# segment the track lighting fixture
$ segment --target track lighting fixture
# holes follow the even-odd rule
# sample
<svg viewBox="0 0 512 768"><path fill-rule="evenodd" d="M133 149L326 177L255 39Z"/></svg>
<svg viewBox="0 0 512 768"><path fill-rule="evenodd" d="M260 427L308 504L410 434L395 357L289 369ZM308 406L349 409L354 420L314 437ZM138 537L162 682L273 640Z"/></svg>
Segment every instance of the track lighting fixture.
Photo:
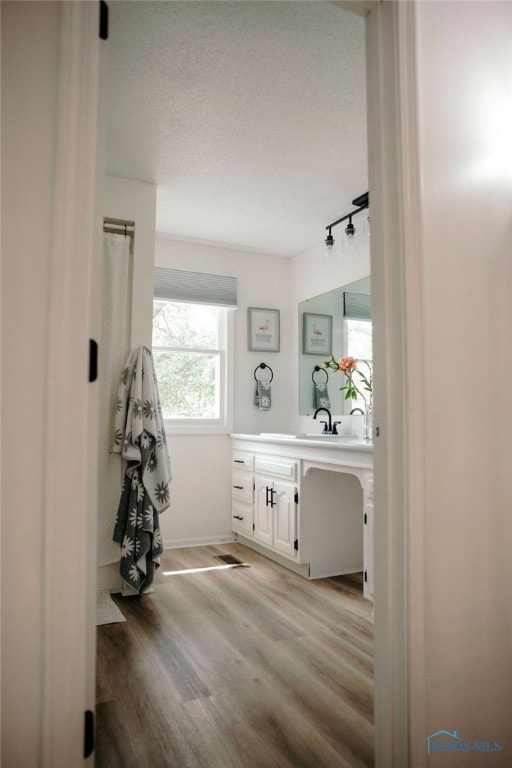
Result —
<svg viewBox="0 0 512 768"><path fill-rule="evenodd" d="M344 221L348 219L348 223L345 229L345 233L347 237L352 238L356 231L356 229L352 222L352 217L361 211L369 207L369 193L367 192L352 200L352 205L356 206L355 210L352 211L326 227L328 234L325 240L325 244L327 251L331 251L335 242L331 232L332 228Z"/></svg>

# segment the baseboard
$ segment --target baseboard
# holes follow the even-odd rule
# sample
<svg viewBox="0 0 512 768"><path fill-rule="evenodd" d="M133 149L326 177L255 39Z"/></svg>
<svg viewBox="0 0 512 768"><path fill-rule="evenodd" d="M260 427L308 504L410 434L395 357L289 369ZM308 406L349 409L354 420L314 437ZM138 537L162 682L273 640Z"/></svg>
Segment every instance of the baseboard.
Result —
<svg viewBox="0 0 512 768"><path fill-rule="evenodd" d="M261 546L256 542L238 534L237 537L238 542L256 551L260 554L276 562L284 567L305 578L309 578L309 571L310 567L309 563L302 564L296 563L263 546Z"/></svg>
<svg viewBox="0 0 512 768"><path fill-rule="evenodd" d="M328 570L316 572L310 572L310 579L312 580L328 578L332 578L338 576L350 575L359 573L363 573L364 570L362 564L361 565L346 569L342 570L336 569L332 570Z"/></svg>
<svg viewBox="0 0 512 768"><path fill-rule="evenodd" d="M119 570L119 562L97 567L97 590L110 589L111 592L121 592L121 578Z"/></svg>
<svg viewBox="0 0 512 768"><path fill-rule="evenodd" d="M97 568L97 590L109 589L113 592L121 592L121 579L119 571L119 562L103 565ZM235 542L235 538L233 534L228 534L221 536L187 539L165 540L164 545L164 549L172 549L212 545Z"/></svg>
<svg viewBox="0 0 512 768"><path fill-rule="evenodd" d="M234 534L231 533L221 536L206 537L169 540L164 541L164 549L171 549L213 545L225 543L231 543L235 541Z"/></svg>

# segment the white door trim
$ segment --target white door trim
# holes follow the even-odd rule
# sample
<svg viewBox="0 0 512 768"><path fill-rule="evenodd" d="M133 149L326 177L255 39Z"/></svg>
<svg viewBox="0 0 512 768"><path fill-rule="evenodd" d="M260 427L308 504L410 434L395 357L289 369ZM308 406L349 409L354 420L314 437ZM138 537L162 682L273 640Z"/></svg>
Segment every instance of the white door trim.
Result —
<svg viewBox="0 0 512 768"><path fill-rule="evenodd" d="M370 189L372 234L371 261L376 386L374 427L381 433L375 437L374 463L375 471L375 690L376 764L379 768L419 768L425 764L424 742L417 744L419 734L425 735L425 642L424 545L422 349L423 336L421 258L421 227L417 129L415 4L389 1L376 5L367 17L368 116Z"/></svg>
<svg viewBox="0 0 512 768"><path fill-rule="evenodd" d="M94 546L96 506L95 496L96 438L94 400L96 387L88 383L88 341L90 336L92 273L98 248L95 234L101 231L96 212L98 182L97 171L100 53L98 30L98 3L61 3L61 24L56 152L54 166L54 206L47 334L47 393L44 473L45 477L42 606L43 621L42 680L43 687L42 762L44 768L83 766L83 710L94 709L90 648L94 643L95 620L91 611L95 577Z"/></svg>

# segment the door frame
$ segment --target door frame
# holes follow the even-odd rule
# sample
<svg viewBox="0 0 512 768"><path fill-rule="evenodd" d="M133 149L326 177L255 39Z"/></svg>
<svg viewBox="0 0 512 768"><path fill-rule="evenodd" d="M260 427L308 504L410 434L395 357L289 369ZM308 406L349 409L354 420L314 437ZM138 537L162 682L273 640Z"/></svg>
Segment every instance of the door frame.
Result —
<svg viewBox="0 0 512 768"><path fill-rule="evenodd" d="M416 75L416 2L387 1L374 4L367 17L367 65L369 168L372 234L371 255L372 313L374 324L375 398L374 433L375 503L374 537L375 577L375 752L377 768L425 767L426 753L417 736L426 734L425 687L425 643L424 482L423 347L421 221Z"/></svg>
<svg viewBox="0 0 512 768"><path fill-rule="evenodd" d="M375 425L380 434L375 440L375 537L379 544L375 549L376 764L382 768L410 765L410 733L424 723L424 595L422 470L421 347L422 334L416 115L414 4L391 1L374 4L367 16L368 89L370 153L370 192L372 200L372 288L376 334L375 371L376 382ZM82 743L82 721L68 716L79 707L93 709L94 653L95 495L96 387L86 383L87 358L85 344L91 333L94 277L101 227L98 203L100 172L98 126L101 122L100 75L100 46L90 42L97 37L97 3L63 3L58 113L59 133L57 146L51 282L51 307L48 326L48 389L46 455L44 570L42 589L44 631L42 767L86 765L76 750ZM415 508L415 519L408 519L407 510ZM84 376L77 385L77 370ZM407 697L412 685L415 697Z"/></svg>
<svg viewBox="0 0 512 768"><path fill-rule="evenodd" d="M102 223L99 213L104 170L99 131L103 121L101 96L102 52L98 31L98 3L60 3L60 33L53 194L53 212L47 323L46 430L44 453L44 516L43 571L41 585L42 613L42 717L41 762L42 767L91 765L95 757L83 760L84 710L95 710L95 599L97 419L97 384L89 383L89 338L96 337L94 305Z"/></svg>

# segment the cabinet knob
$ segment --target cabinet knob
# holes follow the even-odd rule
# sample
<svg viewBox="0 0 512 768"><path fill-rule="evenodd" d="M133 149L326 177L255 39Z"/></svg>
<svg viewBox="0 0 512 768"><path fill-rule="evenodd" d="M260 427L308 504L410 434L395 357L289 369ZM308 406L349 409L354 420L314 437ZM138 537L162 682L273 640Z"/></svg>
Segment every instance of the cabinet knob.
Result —
<svg viewBox="0 0 512 768"><path fill-rule="evenodd" d="M244 519L242 516L237 515L233 515L234 518L241 521Z"/></svg>
<svg viewBox="0 0 512 768"><path fill-rule="evenodd" d="M238 485L234 485L233 488L243 490L243 486Z"/></svg>

